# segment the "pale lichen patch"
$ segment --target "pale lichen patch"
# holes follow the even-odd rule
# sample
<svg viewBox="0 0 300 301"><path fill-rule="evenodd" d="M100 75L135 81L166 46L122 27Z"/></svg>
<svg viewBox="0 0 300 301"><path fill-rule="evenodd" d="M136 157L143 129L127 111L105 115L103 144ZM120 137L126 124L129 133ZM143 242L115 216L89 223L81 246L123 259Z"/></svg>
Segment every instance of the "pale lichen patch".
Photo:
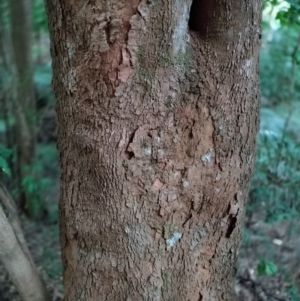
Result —
<svg viewBox="0 0 300 301"><path fill-rule="evenodd" d="M159 149L157 152L157 159L160 160L164 158L165 156L164 150Z"/></svg>
<svg viewBox="0 0 300 301"><path fill-rule="evenodd" d="M246 60L244 67L244 71L245 71L247 77L249 77L251 73L252 61L253 60L248 60L250 59Z"/></svg>
<svg viewBox="0 0 300 301"><path fill-rule="evenodd" d="M68 54L69 59L72 59L73 56L75 51L75 45L72 43L68 42L67 44L67 48Z"/></svg>
<svg viewBox="0 0 300 301"><path fill-rule="evenodd" d="M177 170L174 174L174 176L175 178L179 176L180 176L180 172L178 171Z"/></svg>
<svg viewBox="0 0 300 301"><path fill-rule="evenodd" d="M252 154L248 156L247 159L247 163L249 164L253 164L254 163L254 159Z"/></svg>
<svg viewBox="0 0 300 301"><path fill-rule="evenodd" d="M216 181L220 181L222 178L221 174L219 172L216 177Z"/></svg>
<svg viewBox="0 0 300 301"><path fill-rule="evenodd" d="M177 199L177 194L173 193L171 193L168 197L169 200L173 201Z"/></svg>
<svg viewBox="0 0 300 301"><path fill-rule="evenodd" d="M212 154L212 150L210 150L210 151L204 154L201 158L201 160L205 163L207 163L211 161Z"/></svg>
<svg viewBox="0 0 300 301"><path fill-rule="evenodd" d="M152 151L150 147L146 147L144 150L144 152L147 156L151 155Z"/></svg>
<svg viewBox="0 0 300 301"><path fill-rule="evenodd" d="M173 247L178 240L181 239L182 235L182 234L178 232L174 232L172 236L170 238L166 240L166 244L170 247Z"/></svg>
<svg viewBox="0 0 300 301"><path fill-rule="evenodd" d="M185 189L186 188L189 186L189 182L185 179L182 179L182 185Z"/></svg>
<svg viewBox="0 0 300 301"><path fill-rule="evenodd" d="M188 5L187 3L184 3L180 1L177 1L178 9L178 16L176 19L177 23L176 24L172 35L173 45L173 54L176 55L181 51L184 52L186 51L186 43L188 39L187 26L188 22L187 22L189 14Z"/></svg>

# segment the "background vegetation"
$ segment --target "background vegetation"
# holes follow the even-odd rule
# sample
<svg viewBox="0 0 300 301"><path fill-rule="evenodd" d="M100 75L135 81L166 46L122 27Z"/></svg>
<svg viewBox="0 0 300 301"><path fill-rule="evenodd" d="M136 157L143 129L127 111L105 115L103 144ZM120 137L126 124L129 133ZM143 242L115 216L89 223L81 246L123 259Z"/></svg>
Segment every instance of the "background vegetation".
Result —
<svg viewBox="0 0 300 301"><path fill-rule="evenodd" d="M300 0L271 0L263 3L262 41L260 59L261 115L260 131L258 135L256 165L249 196L246 219L236 281L238 300L300 300L300 224L299 220L300 206L300 61ZM55 101L51 88L51 61L49 51L49 38L43 0L30 0L31 10L29 14L29 38L30 59L27 68L26 78L22 78L18 72L17 52L14 45L12 29L14 20L9 0L0 2L0 181L6 185L19 206L24 229L30 248L53 296L53 300L62 300L61 268L57 226L58 216L57 205L59 193L59 167L55 141L56 137L55 118ZM20 165L20 152L24 151L18 142L18 138L23 129L18 123L19 117L23 114L32 135L33 150L26 164ZM17 295L2 267L0 265L0 300L19 300ZM32 79L34 94L34 103L29 111L24 107L25 97L19 90L30 85Z"/></svg>

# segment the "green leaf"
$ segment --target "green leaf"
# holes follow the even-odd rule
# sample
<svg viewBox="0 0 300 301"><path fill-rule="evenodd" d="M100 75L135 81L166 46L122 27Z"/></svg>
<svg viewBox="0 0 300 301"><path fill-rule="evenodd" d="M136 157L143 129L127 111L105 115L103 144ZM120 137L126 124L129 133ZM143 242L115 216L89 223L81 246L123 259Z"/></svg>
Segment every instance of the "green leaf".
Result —
<svg viewBox="0 0 300 301"><path fill-rule="evenodd" d="M1 170L8 175L11 175L11 172L7 163L5 159L4 158L0 156L0 170Z"/></svg>
<svg viewBox="0 0 300 301"><path fill-rule="evenodd" d="M48 31L47 20L44 4L44 1L40 0L33 0L32 7L32 26L34 31L37 32L42 31L46 32Z"/></svg>
<svg viewBox="0 0 300 301"><path fill-rule="evenodd" d="M284 0L287 2L296 9L300 10L300 6L296 1L292 0Z"/></svg>
<svg viewBox="0 0 300 301"><path fill-rule="evenodd" d="M266 275L267 276L272 276L276 274L278 270L276 265L274 263L266 261L263 259L261 259L257 266L257 274L260 276Z"/></svg>
<svg viewBox="0 0 300 301"><path fill-rule="evenodd" d="M12 149L1 147L0 150L0 157L2 157L2 158L7 160L12 154L14 150Z"/></svg>

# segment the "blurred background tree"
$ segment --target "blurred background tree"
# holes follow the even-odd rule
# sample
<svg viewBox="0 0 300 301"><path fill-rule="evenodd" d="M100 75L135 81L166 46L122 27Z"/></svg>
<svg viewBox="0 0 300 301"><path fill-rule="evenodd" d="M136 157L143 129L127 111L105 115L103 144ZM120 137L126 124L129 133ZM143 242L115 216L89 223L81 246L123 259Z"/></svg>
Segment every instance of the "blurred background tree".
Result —
<svg viewBox="0 0 300 301"><path fill-rule="evenodd" d="M35 155L36 125L36 117L35 98L33 82L33 66L31 52L32 39L31 20L31 3L27 0L11 0L9 3L9 23L11 35L11 54L9 63L12 67L12 85L11 90L13 93L11 100L12 103L9 114L14 120L14 139L12 142L16 148L16 154L15 175L18 182L20 205L23 210L30 214L33 213L29 209L32 198L32 193L24 184L25 178L32 177L33 173L31 166ZM34 211L35 217L38 213Z"/></svg>
<svg viewBox="0 0 300 301"><path fill-rule="evenodd" d="M3 145L6 149L11 150L8 160L9 167L12 172L12 177L9 182L10 187L19 201L19 207L31 217L37 219L42 217L46 209L42 194L46 182L42 175L41 165L38 160L39 148L36 143L49 138L41 138L44 115L51 104L52 97L50 84L51 80L51 75L47 21L45 14L43 1L12 0L1 2L1 31L0 36L1 40L0 83L2 131L4 134Z"/></svg>
<svg viewBox="0 0 300 301"><path fill-rule="evenodd" d="M248 208L249 213L255 212L262 204L266 204L266 220L276 220L293 216L299 213L300 208L299 189L299 147L300 137L299 133L300 125L300 23L300 2L292 0L284 1L272 0L263 2L263 21L262 42L260 54L261 115L260 131L258 137L256 167L252 183Z"/></svg>
<svg viewBox="0 0 300 301"><path fill-rule="evenodd" d="M300 300L300 240L299 236L300 192L300 40L300 0L264 0L263 5L263 24L260 60L261 110L261 122L258 136L256 164L249 196L243 242L240 253L236 287L239 300L290 300L295 301ZM61 269L57 226L58 214L57 206L59 191L59 169L55 142L56 136L54 107L55 103L51 88L51 80L52 76L47 23L43 0L1 0L0 5L0 170L0 180L5 183L18 203L25 233L35 260L43 271L54 300L62 300ZM19 300L17 294L6 289L10 284L0 265L0 300ZM25 211L31 220L21 213Z"/></svg>

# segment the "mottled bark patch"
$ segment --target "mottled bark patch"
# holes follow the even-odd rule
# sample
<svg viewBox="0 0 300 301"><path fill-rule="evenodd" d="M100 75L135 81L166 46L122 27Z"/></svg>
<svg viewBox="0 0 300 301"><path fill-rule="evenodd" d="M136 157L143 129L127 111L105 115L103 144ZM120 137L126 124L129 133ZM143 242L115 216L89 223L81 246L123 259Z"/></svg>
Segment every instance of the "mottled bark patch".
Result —
<svg viewBox="0 0 300 301"><path fill-rule="evenodd" d="M54 78L59 126L59 148L61 156L62 184L60 205L66 301L126 300L191 301L234 300L232 277L241 235L241 225L255 154L255 137L257 129L258 97L257 64L260 10L258 1L201 1L200 13L189 0L182 9L182 1L172 0L158 2L145 0L79 2L80 11L75 3L47 0L52 41ZM189 29L188 22L194 13L203 15L204 31L199 33ZM67 51L71 40L72 55Z"/></svg>

